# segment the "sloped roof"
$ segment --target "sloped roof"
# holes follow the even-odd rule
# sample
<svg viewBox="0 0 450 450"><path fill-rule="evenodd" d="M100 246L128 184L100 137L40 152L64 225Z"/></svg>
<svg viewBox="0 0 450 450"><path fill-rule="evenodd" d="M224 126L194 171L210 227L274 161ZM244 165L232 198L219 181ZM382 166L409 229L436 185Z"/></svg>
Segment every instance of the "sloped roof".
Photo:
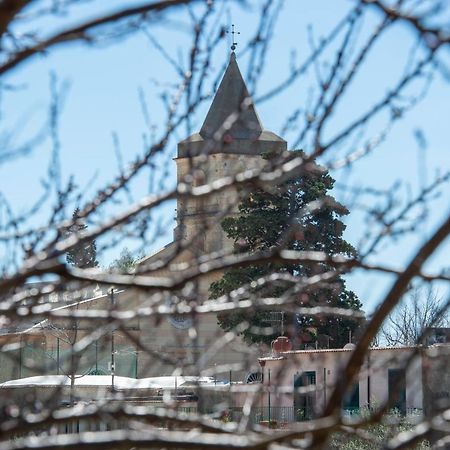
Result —
<svg viewBox="0 0 450 450"><path fill-rule="evenodd" d="M194 387L198 385L208 385L225 384L222 382L218 382L212 377L182 376L169 376L153 377L137 379L126 377L114 376L114 387L117 389L173 389L185 387ZM7 381L0 384L0 388L38 387L71 386L71 378L66 375L42 375ZM80 387L106 387L111 386L112 379L110 375L76 375L74 382L75 386Z"/></svg>
<svg viewBox="0 0 450 450"><path fill-rule="evenodd" d="M285 151L287 146L286 142L274 133L264 129L237 63L236 56L232 51L229 63L199 133L195 133L178 144L178 157L195 156L201 154L228 153L254 155L260 155L267 152L274 152Z"/></svg>
<svg viewBox="0 0 450 450"><path fill-rule="evenodd" d="M254 106L253 101L249 93L237 63L235 53L232 52L229 63L200 131L200 135L204 138L212 138L216 132L223 127L227 130L226 132L232 139L257 139L262 132L263 128Z"/></svg>

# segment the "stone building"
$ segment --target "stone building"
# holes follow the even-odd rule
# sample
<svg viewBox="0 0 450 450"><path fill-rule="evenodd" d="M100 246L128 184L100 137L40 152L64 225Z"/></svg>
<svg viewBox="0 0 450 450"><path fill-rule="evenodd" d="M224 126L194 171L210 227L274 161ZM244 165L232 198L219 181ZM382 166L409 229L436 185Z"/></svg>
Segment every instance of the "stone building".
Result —
<svg viewBox="0 0 450 450"><path fill-rule="evenodd" d="M261 156L267 153L286 151L287 143L274 133L264 130L237 64L236 57L233 51L228 66L200 131L179 142L176 159L177 177L178 185L183 183L195 186L212 183L226 177L231 177L246 170L262 168L265 161ZM239 197L237 189L232 186L201 199L180 197L177 200L177 223L174 233L174 241L153 255L141 261L141 266L149 266L154 262L168 260L180 246L186 245L187 249L175 261L186 261L190 258L230 250L232 245L227 239L220 225L220 219L236 212Z"/></svg>
<svg viewBox="0 0 450 450"><path fill-rule="evenodd" d="M175 314L164 319L142 318L129 324L127 331L114 331L115 361L111 362L110 333L99 342L87 348L85 354L78 362L78 373L110 374L112 363L117 375L143 377L172 374L175 369L185 374L199 374L203 369L232 364L242 364L231 368L239 378L247 372L246 361L254 365L260 349L250 348L238 339L230 343L219 326L216 313L194 316ZM178 184L196 187L229 177L250 169L262 169L265 163L264 154L286 151L286 141L263 127L238 66L234 51L200 131L179 142L175 160ZM239 190L231 186L204 197L178 196L174 241L139 263L138 271L151 276L163 276L175 280L183 268L197 266L201 259L232 251L232 242L225 236L220 223L222 218L236 213L239 202ZM68 372L67 361L74 343L93 331L91 324L54 323L44 320L36 324L30 323L23 329L0 333L0 342L24 342L13 354L1 356L0 381L42 373L63 374ZM55 308L96 309L111 309L110 286L103 286L84 298L43 298L42 302L50 302ZM148 306L151 301L145 292L128 289L114 293L115 307L120 310ZM184 300L194 299L200 305L208 299L209 284L221 276L220 271L199 277ZM167 293L163 302L174 306L180 298ZM38 362L42 370L27 368L26 361ZM137 339L143 344L144 348L138 348ZM226 378L231 377L227 368ZM197 332L193 333L194 324Z"/></svg>
<svg viewBox="0 0 450 450"><path fill-rule="evenodd" d="M265 163L262 154L286 151L287 142L272 132L264 130L242 76L233 51L229 63L200 131L181 141L175 158L178 184L185 183L192 186L198 186L236 175L249 169L261 169ZM140 270L153 275L162 275L173 278L179 269L197 265L202 258L232 251L232 244L221 228L221 219L236 213L239 202L239 190L232 186L204 198L186 197L180 196L177 200L176 227L174 231L174 241L158 252L141 261ZM197 337L189 339L189 330L193 320L187 316L171 316L165 324L149 324L142 328L142 338L152 351L175 357L182 363L187 360L194 361L200 359L198 368L222 364L241 363L246 359L254 361L256 351L239 341L228 345L219 343L225 334L219 327L216 314L200 315L196 320ZM208 298L209 285L221 276L220 271L199 278L190 297L201 303ZM213 352L205 353L215 342L220 346ZM164 268L151 271L152 265L162 263ZM145 299L141 295L140 302L145 304Z"/></svg>

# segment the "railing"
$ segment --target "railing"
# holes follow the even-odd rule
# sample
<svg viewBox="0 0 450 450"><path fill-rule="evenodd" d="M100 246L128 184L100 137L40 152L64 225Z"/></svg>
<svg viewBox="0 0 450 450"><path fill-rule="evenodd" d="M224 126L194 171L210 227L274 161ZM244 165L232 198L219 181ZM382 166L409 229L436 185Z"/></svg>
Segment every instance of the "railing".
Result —
<svg viewBox="0 0 450 450"><path fill-rule="evenodd" d="M273 422L279 424L284 424L311 420L315 417L315 413L313 407L303 407L301 408L284 406L278 407L275 406L271 407L266 406L262 407L255 407L251 408L248 418L249 421L254 424L269 423ZM231 407L219 416L220 420L238 422L243 418L243 412L241 407ZM350 407L342 409L342 415L354 417L366 414L370 411L367 407L361 408L353 408ZM417 416L422 414L422 410L415 408L406 408L406 416ZM178 412L197 413L197 409L194 405L190 407L179 407ZM402 415L399 411L393 410L392 413ZM205 410L202 414L209 414Z"/></svg>
<svg viewBox="0 0 450 450"><path fill-rule="evenodd" d="M312 408L277 407L253 407L250 412L249 416L249 421L254 424L259 424L264 422L289 423L304 421L312 419L314 416L314 412ZM243 412L241 407L230 407L219 416L221 420L233 422L239 422L243 417ZM179 407L177 411L185 413L197 413L197 407ZM203 414L208 414L208 412L204 410Z"/></svg>
<svg viewBox="0 0 450 450"><path fill-rule="evenodd" d="M278 407L253 407L250 413L250 420L255 424L264 422L291 423L309 420L313 418L314 412L312 408ZM242 415L242 411L237 410L233 415L233 421L235 416Z"/></svg>

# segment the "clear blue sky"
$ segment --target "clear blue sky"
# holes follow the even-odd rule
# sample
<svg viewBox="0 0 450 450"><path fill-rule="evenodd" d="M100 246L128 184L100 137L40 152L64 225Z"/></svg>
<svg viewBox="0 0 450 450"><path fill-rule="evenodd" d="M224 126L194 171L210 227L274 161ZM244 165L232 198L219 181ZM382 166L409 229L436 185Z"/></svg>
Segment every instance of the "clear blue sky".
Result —
<svg viewBox="0 0 450 450"><path fill-rule="evenodd" d="M56 74L59 83L68 85L59 125L60 156L62 176L66 181L72 174L79 186L87 186L87 199L95 188L112 179L118 170L112 135L117 134L125 163L142 153L149 134L159 136L162 131L164 110L157 94L162 87L170 87L177 79L173 70L140 31L111 45L95 47L78 44L62 47L19 67L2 82L15 88L4 91L0 103L2 141L12 131L12 142L19 144L24 142L43 126L49 106L51 73ZM338 183L388 190L397 180L402 179L405 194L417 192L423 173L429 181L438 173L450 168L449 144L450 84L437 74L425 98L395 127L387 140L372 155L357 162L351 172L340 170L332 172ZM254 96L258 97L281 81L289 69L291 52L295 49L298 62L309 54L307 27L312 24L316 39L325 34L345 15L353 2L345 0L319 0L309 1L287 0L280 13L268 54L268 62ZM356 78L343 102L339 104L327 131L330 135L362 112L384 93L403 72L415 39L408 27L394 26L369 54L364 69ZM30 206L42 190L41 181L45 179L52 150L51 140L46 139L25 156L0 167L0 189L18 213ZM266 128L279 133L287 115L307 102L310 90L314 83L312 76L305 76L280 96L256 106ZM397 267L407 260L422 239L431 233L449 209L449 186L445 185L443 195L433 203L430 220L422 224L416 237L402 240L384 247L376 258ZM189 20L185 8L168 16L169 22L147 28L173 58L183 52L185 60L189 47ZM391 281L387 276L355 275L349 278L349 285L358 293L367 310L371 310ZM245 41L252 37L257 26L256 10L232 6L228 13L241 32L239 49L245 48ZM347 220L346 238L356 245L367 229L356 207ZM146 249L149 253L171 240L174 209L172 202L159 212L169 225L166 233ZM221 70L229 55L228 43L225 39L213 59L215 75ZM448 242L429 265L430 270L449 266ZM134 200L148 192L148 178L142 176L133 186ZM155 128L148 129L141 107L138 93L140 89L145 93L150 119ZM98 11L87 3L76 15L62 20L77 22L81 17L94 16ZM420 152L414 133L418 127L423 131L427 144L425 158L418 158ZM164 165L170 176L166 181L166 188L174 184L175 165L168 157ZM363 37L378 19L375 13L368 17L359 33ZM207 101L194 117L194 127L199 128L208 106ZM246 55L238 56L238 61L245 76L248 60ZM336 189L335 196L348 203L351 198ZM108 2L111 11L118 6L137 2ZM383 125L380 119L368 133L375 133ZM282 136L291 144L295 138L295 132ZM109 252L102 263L107 264L115 255ZM43 213L34 222L46 221ZM175 142L171 142L172 157L175 153ZM186 137L180 132L178 139Z"/></svg>

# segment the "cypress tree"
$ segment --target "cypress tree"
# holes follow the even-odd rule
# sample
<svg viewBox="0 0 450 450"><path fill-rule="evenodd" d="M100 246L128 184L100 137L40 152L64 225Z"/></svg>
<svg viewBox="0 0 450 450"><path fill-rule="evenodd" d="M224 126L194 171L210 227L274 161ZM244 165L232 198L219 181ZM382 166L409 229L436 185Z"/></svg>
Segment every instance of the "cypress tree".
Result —
<svg viewBox="0 0 450 450"><path fill-rule="evenodd" d="M347 209L327 193L333 188L334 180L325 169L315 164L310 164L313 168L300 176L285 181L269 190L257 189L244 198L238 208L238 215L222 220L222 228L235 244L235 252L246 252L251 253L279 246L287 249L301 251L320 251L330 256L342 255L353 258L356 254L355 248L342 237L346 227L340 218L350 213ZM317 342L320 347L340 348L348 342L350 333L355 334L359 325L355 320L334 316L324 316L319 318L280 311L275 312L254 308L250 311L222 314L218 316L220 326L226 331L235 330L242 322L248 325L246 329L240 332L248 343L264 342L269 343L280 333L279 326L274 327L274 317L283 315L288 333L295 345ZM227 270L221 279L210 285L210 298L216 298L273 273L287 274L297 279L336 270L323 262L303 264L289 264L269 261ZM303 290L295 301L298 306L331 306L360 310L361 304L354 292L347 289L341 276L337 274L332 281ZM259 297L281 296L294 283L283 281L276 281L261 286L253 284L249 292ZM321 206L308 211L307 205L319 200ZM292 157L304 157L303 151L292 151ZM273 158L277 156L269 155L265 158Z"/></svg>
<svg viewBox="0 0 450 450"><path fill-rule="evenodd" d="M95 240L87 240L76 246L67 252L66 257L67 263L78 268L89 268L98 267L96 243ZM83 220L79 216L79 209L77 208L74 212L72 218L74 223L67 231L67 236L76 233L82 236L87 227Z"/></svg>

